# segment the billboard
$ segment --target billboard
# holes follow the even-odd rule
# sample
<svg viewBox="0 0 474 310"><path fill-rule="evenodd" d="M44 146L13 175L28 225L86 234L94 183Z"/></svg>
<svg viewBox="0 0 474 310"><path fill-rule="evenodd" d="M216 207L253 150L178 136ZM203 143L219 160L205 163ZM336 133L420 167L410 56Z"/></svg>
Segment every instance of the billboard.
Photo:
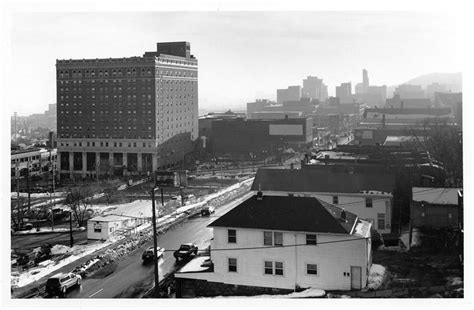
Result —
<svg viewBox="0 0 474 310"><path fill-rule="evenodd" d="M157 171L155 175L156 175L155 185L159 187L186 187L187 185L187 172L188 171L185 170L181 171Z"/></svg>
<svg viewBox="0 0 474 310"><path fill-rule="evenodd" d="M299 136L303 135L303 125L299 124L270 124L269 130L269 134L272 135L284 135L284 136L288 135L295 136Z"/></svg>

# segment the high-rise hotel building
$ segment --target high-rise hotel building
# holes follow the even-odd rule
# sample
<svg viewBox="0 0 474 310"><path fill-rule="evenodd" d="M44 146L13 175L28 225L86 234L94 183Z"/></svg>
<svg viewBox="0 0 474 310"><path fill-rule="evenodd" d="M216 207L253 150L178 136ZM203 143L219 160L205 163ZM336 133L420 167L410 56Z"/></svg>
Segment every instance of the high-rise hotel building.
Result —
<svg viewBox="0 0 474 310"><path fill-rule="evenodd" d="M79 175L84 176L94 176L98 174L132 175L156 170L183 160L185 154L192 150L192 142L198 138L198 67L197 60L190 52L190 44L186 42L157 43L157 52L147 52L141 57L69 60L56 60L57 78L57 110L58 154L60 165L60 175L65 176Z"/></svg>

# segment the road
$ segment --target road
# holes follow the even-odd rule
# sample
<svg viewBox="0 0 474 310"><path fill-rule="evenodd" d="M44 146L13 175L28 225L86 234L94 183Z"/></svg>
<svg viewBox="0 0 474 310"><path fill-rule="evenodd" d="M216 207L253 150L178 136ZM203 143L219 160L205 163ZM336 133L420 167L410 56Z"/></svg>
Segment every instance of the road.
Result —
<svg viewBox="0 0 474 310"><path fill-rule="evenodd" d="M13 250L17 250L25 252L41 246L45 244L60 244L70 246L70 235L67 231L66 233L62 233L33 234L23 235L12 235L11 243L11 247ZM73 234L74 242L83 241L87 239L87 234L86 230L82 231L74 231Z"/></svg>
<svg viewBox="0 0 474 310"><path fill-rule="evenodd" d="M76 288L67 293L67 298L130 298L135 297L147 290L150 289L153 277L153 264L143 264L141 257L143 250L153 244L150 242L123 259L119 261L113 273L104 277L85 278L81 288ZM173 250L178 248L181 243L194 242L198 245L199 249L205 249L209 244L212 237L212 229L205 227L214 220L236 206L244 200L251 196L251 192L247 194L229 203L218 208L214 214L210 217L202 217L198 216L190 219L161 235L158 239L158 245L166 249L163 259L159 259L159 269L160 281L168 273L173 271L178 267L173 256Z"/></svg>

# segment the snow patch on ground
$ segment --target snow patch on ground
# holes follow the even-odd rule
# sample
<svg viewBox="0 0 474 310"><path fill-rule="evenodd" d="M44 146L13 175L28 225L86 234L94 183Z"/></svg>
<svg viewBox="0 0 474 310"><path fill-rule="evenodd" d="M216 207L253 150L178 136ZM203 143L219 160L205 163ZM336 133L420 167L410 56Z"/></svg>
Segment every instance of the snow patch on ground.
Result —
<svg viewBox="0 0 474 310"><path fill-rule="evenodd" d="M309 298L324 297L327 293L323 290L314 288L310 288L300 292L296 292L288 294L268 295L268 294L252 296L218 296L215 298L266 298L264 299L271 298Z"/></svg>
<svg viewBox="0 0 474 310"><path fill-rule="evenodd" d="M371 290L376 290L380 288L386 278L386 273L387 275L386 269L384 266L376 264L372 264L371 269L370 267L368 282L367 288Z"/></svg>
<svg viewBox="0 0 474 310"><path fill-rule="evenodd" d="M111 244L112 243L108 242L103 243L97 243L89 245L77 246L70 249L74 254L60 261L56 262L52 261L52 260L44 262L44 266L39 266L22 272L17 276L12 275L11 283L18 287L22 287L40 279L41 278L71 263L102 248Z"/></svg>
<svg viewBox="0 0 474 310"><path fill-rule="evenodd" d="M68 232L71 230L68 228L54 228L54 230L53 231L51 227L41 227L39 231L36 230L36 228L30 229L32 230L19 231L12 233L16 235L27 234L34 234L51 233L55 232L56 233ZM78 228L73 228L73 231L83 231L87 229L84 227L80 227Z"/></svg>

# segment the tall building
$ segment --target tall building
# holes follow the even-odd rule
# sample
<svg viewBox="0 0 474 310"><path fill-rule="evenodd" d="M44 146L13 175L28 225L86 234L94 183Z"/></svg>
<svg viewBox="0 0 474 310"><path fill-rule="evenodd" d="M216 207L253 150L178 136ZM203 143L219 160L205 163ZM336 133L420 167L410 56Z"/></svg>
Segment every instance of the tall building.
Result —
<svg viewBox="0 0 474 310"><path fill-rule="evenodd" d="M370 106L383 106L385 105L387 89L385 85L381 86L371 86L369 83L368 71L365 69L363 69L362 79L362 83L355 84L355 93L352 97L354 102L362 104L366 104Z"/></svg>
<svg viewBox="0 0 474 310"><path fill-rule="evenodd" d="M318 77L309 76L305 79L303 79L303 83L302 96L304 97L308 97L312 99L317 99L321 101L325 101L326 100L328 95L327 90L327 86L323 83L323 79L319 79Z"/></svg>
<svg viewBox="0 0 474 310"><path fill-rule="evenodd" d="M58 154L60 161L60 171L63 176L78 174L83 176L110 173L118 175L139 174L143 172L150 171L181 161L192 148L192 142L198 138L198 63L196 58L190 54L190 44L186 42L157 43L156 52L147 52L141 57L65 60L56 60L57 78Z"/></svg>
<svg viewBox="0 0 474 310"><path fill-rule="evenodd" d="M368 89L369 85L368 71L365 69L363 69L363 87L365 91Z"/></svg>
<svg viewBox="0 0 474 310"><path fill-rule="evenodd" d="M290 86L286 89L277 89L277 103L282 103L286 101L299 101L302 95L302 93L301 86Z"/></svg>
<svg viewBox="0 0 474 310"><path fill-rule="evenodd" d="M341 83L341 85L340 86L336 86L336 97L338 97L339 98L341 103L348 103L352 102L352 87L350 82L346 83Z"/></svg>
<svg viewBox="0 0 474 310"><path fill-rule="evenodd" d="M395 88L394 95L394 96L398 94L399 95L401 99L414 98L425 98L425 94L423 90L422 86L418 85L402 84Z"/></svg>

